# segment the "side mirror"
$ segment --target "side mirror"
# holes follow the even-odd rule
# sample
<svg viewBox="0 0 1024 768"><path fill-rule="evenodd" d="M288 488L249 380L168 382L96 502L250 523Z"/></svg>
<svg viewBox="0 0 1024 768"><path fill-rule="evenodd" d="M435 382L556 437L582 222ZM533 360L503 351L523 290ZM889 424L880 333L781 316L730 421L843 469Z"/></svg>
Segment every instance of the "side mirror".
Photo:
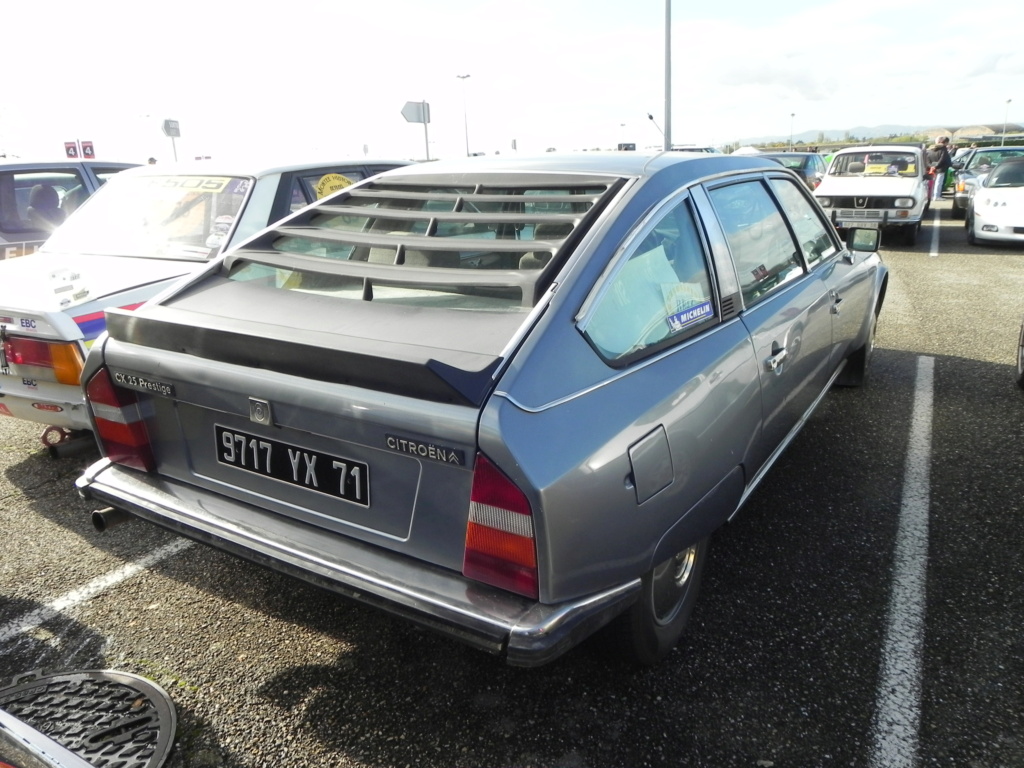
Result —
<svg viewBox="0 0 1024 768"><path fill-rule="evenodd" d="M860 252L872 252L877 251L880 243L881 233L879 229L857 228L852 228L847 231L847 245L850 250Z"/></svg>

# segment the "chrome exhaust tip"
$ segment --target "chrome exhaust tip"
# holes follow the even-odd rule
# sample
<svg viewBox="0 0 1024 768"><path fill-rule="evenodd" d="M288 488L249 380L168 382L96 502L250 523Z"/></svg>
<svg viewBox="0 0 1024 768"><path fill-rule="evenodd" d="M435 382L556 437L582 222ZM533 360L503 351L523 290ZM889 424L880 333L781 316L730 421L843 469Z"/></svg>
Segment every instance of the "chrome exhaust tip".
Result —
<svg viewBox="0 0 1024 768"><path fill-rule="evenodd" d="M110 507L91 512L91 520L94 527L98 532L103 532L112 527L134 519L134 516L127 512Z"/></svg>

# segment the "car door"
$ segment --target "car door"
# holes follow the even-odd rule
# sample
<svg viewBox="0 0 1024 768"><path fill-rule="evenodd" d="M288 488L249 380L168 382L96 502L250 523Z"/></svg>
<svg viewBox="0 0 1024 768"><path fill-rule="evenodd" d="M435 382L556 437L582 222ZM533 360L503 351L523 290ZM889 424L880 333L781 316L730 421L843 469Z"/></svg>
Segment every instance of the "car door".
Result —
<svg viewBox="0 0 1024 768"><path fill-rule="evenodd" d="M784 178L772 178L769 184L789 222L808 268L825 282L831 298L832 346L830 369L834 369L850 352L852 343L858 339L865 319L868 315L868 304L872 301L874 288L873 272L865 265L871 254L847 250L839 240L815 203L795 184Z"/></svg>
<svg viewBox="0 0 1024 768"><path fill-rule="evenodd" d="M765 466L772 454L782 448L827 385L831 375L832 331L831 313L834 302L830 290L817 271L809 270L786 218L764 177L755 177L736 182L725 182L707 188L708 199L728 247L728 256L737 274L743 306L740 316L753 344L760 382L762 410L762 440L751 450L747 472L748 483Z"/></svg>

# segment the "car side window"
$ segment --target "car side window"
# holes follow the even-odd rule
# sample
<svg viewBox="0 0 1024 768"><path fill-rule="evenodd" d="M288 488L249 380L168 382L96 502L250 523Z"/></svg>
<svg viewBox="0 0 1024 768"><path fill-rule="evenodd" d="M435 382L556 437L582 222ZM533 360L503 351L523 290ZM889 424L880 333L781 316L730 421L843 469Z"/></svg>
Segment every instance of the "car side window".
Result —
<svg viewBox="0 0 1024 768"><path fill-rule="evenodd" d="M704 247L689 203L685 198L660 219L620 266L598 299L584 330L585 336L604 358L614 364L622 364L691 336L716 321L712 282Z"/></svg>
<svg viewBox="0 0 1024 768"><path fill-rule="evenodd" d="M88 194L81 176L76 170L31 170L0 173L0 231L6 233L27 234L46 236L64 221Z"/></svg>
<svg viewBox="0 0 1024 768"><path fill-rule="evenodd" d="M816 210L814 204L806 198L797 185L788 179L772 178L770 183L782 206L792 226L806 263L811 266L836 253L838 249Z"/></svg>
<svg viewBox="0 0 1024 768"><path fill-rule="evenodd" d="M711 189L708 193L722 227L737 270L745 305L750 306L772 291L803 274L803 267L794 242L782 214L760 180L735 183Z"/></svg>

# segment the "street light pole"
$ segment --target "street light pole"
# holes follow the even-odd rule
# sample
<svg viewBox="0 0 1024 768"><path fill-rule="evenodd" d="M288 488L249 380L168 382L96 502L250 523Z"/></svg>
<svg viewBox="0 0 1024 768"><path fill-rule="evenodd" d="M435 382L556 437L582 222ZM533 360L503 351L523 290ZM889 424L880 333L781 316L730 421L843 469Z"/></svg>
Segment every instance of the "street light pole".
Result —
<svg viewBox="0 0 1024 768"><path fill-rule="evenodd" d="M465 81L471 76L468 74L455 76L459 79L463 81L464 120L465 143L466 149L466 156L470 157L468 134L468 124L467 107L466 90Z"/></svg>
<svg viewBox="0 0 1024 768"><path fill-rule="evenodd" d="M1004 114L1004 121L1002 133L1000 146L1003 146L1005 143L1005 138L1007 127L1008 113L1008 109L1012 99L1007 99Z"/></svg>
<svg viewBox="0 0 1024 768"><path fill-rule="evenodd" d="M789 144L789 151L792 152L793 150L793 120L795 116L795 113L791 113L790 135Z"/></svg>

